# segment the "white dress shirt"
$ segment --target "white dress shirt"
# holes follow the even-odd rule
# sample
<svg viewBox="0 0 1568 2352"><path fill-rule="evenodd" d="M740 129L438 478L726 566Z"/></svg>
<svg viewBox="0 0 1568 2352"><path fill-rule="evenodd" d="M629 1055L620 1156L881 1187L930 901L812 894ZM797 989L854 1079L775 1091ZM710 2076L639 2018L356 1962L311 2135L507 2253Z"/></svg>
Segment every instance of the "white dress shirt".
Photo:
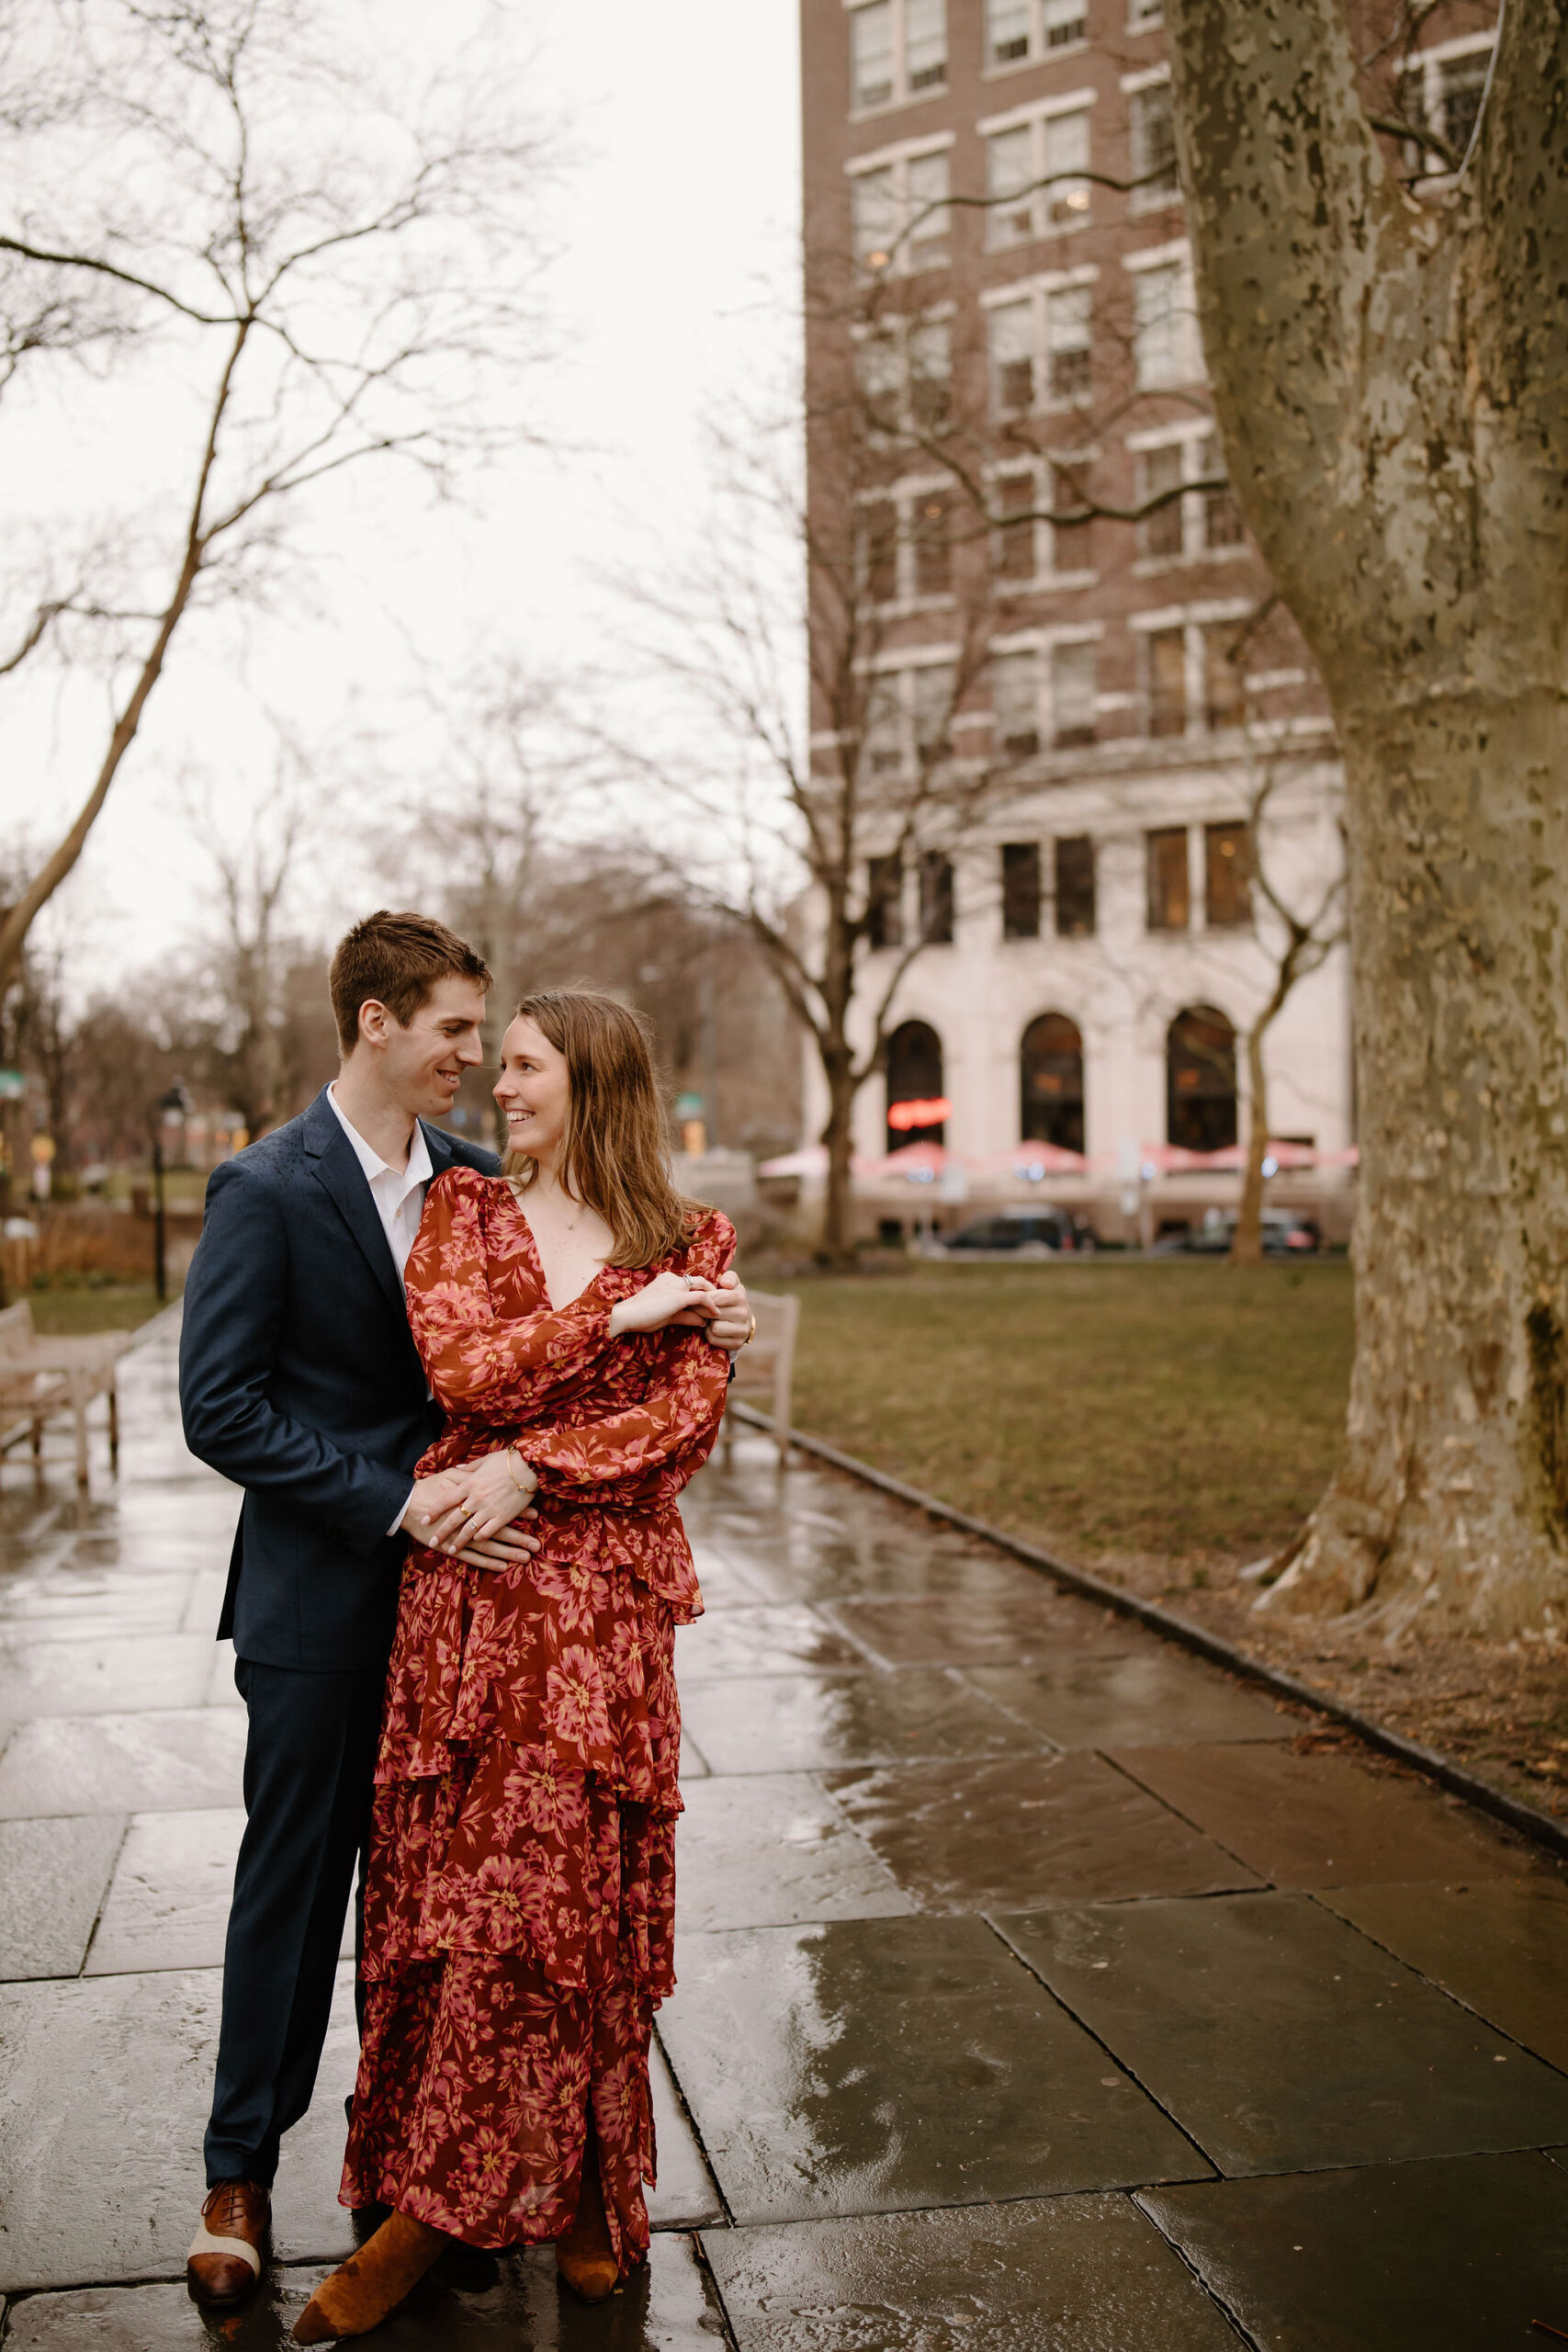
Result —
<svg viewBox="0 0 1568 2352"><path fill-rule="evenodd" d="M360 1164L401 1281L420 1224L426 1190L434 1172L423 1126L416 1121L405 1168L400 1170L385 1161L351 1124L337 1102L334 1087L328 1086L328 1101ZM388 1532L392 1536L400 1531L415 1490L412 1484L408 1498Z"/></svg>
<svg viewBox="0 0 1568 2352"><path fill-rule="evenodd" d="M423 1127L416 1120L405 1169L399 1170L385 1161L357 1131L340 1108L333 1087L328 1087L328 1100L361 1166L401 1281L421 1219L426 1189L434 1173Z"/></svg>

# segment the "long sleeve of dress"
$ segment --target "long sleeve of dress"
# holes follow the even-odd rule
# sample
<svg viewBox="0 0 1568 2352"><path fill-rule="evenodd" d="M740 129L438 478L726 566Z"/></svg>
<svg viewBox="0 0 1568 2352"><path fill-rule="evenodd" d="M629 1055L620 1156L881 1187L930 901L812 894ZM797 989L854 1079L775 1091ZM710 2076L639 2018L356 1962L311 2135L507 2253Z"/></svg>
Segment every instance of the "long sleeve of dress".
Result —
<svg viewBox="0 0 1568 2352"><path fill-rule="evenodd" d="M665 1350L649 1392L637 1404L582 1426L530 1427L520 1432L515 1450L536 1469L544 1493L567 1493L647 1478L649 1473L684 1468L694 1453L705 1454L718 1423L728 1383L728 1358L699 1330L684 1331Z"/></svg>
<svg viewBox="0 0 1568 2352"><path fill-rule="evenodd" d="M485 1272L491 1250L484 1225L488 1182L455 1168L432 1185L405 1276L411 1327L436 1400L450 1418L513 1424L557 1407L584 1382L612 1342L608 1329L612 1302L585 1296L559 1310L547 1307L525 1317L498 1319Z"/></svg>

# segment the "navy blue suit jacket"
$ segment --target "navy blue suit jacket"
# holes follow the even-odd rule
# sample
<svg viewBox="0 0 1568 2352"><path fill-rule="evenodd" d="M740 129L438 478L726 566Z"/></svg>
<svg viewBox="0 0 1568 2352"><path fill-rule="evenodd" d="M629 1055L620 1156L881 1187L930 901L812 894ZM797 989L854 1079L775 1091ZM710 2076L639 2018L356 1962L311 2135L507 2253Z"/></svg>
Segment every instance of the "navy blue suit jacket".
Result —
<svg viewBox="0 0 1568 2352"><path fill-rule="evenodd" d="M438 1423L406 1317L402 1285L364 1172L323 1091L303 1114L216 1169L208 1184L204 1228L186 1283L180 1357L181 1409L189 1450L245 1490L220 1626L242 1657L261 1664L318 1671L384 1668L389 1654L405 1539L386 1532L406 1501L412 1467ZM434 1177L457 1161L495 1174L497 1159L433 1126L423 1127Z"/></svg>

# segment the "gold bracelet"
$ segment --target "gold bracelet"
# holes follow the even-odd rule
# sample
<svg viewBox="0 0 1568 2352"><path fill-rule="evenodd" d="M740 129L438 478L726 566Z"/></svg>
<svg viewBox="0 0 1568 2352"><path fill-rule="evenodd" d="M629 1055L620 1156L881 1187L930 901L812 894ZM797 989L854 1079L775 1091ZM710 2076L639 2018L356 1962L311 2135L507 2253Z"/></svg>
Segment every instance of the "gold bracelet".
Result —
<svg viewBox="0 0 1568 2352"><path fill-rule="evenodd" d="M532 1486L526 1485L517 1476L513 1458L514 1448L510 1445L502 1451L509 1476L516 1490L525 1498L536 1490L537 1483L536 1475Z"/></svg>

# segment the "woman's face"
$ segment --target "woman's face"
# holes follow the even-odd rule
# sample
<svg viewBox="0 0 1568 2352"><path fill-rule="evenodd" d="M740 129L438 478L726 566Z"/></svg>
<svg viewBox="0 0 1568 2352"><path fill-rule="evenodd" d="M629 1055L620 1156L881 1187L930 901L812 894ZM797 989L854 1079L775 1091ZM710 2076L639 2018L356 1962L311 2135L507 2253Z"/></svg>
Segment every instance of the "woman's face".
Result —
<svg viewBox="0 0 1568 2352"><path fill-rule="evenodd" d="M530 1021L519 1015L509 1027L502 1043L501 1076L492 1092L506 1117L511 1148L547 1164L551 1161L564 1136L570 1102L570 1084L566 1058Z"/></svg>

